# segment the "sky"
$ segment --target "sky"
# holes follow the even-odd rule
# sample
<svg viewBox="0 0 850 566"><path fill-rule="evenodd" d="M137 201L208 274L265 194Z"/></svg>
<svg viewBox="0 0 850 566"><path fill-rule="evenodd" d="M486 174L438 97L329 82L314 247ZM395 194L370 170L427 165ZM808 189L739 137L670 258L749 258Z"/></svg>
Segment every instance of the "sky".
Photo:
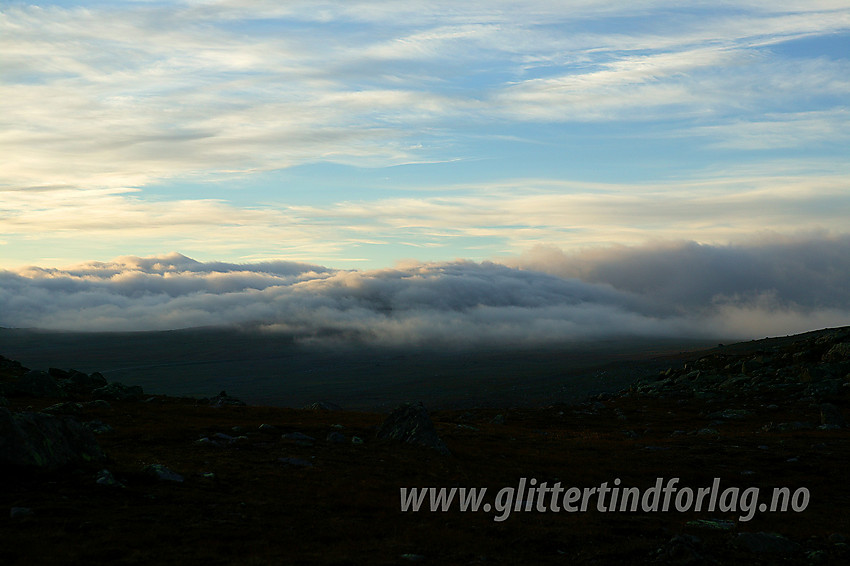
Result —
<svg viewBox="0 0 850 566"><path fill-rule="evenodd" d="M847 320L847 220L850 209L850 2L833 0L704 2L567 0L563 1L173 1L20 3L0 0L0 296L0 327L21 325L120 328L188 325L147 310L150 320L130 314L142 297L177 298L160 287L131 292L121 277L183 280L196 293L238 294L307 285L323 301L330 281L448 280L470 277L486 284L461 310L531 308L493 281L515 290L553 279L559 286L550 306L580 295L612 316L608 323L653 327L660 333L682 332L670 321L728 314L715 328L764 334ZM670 274L679 285L697 285L700 294L652 279L642 261L673 264L672 257L712 274L699 280ZM280 266L308 265L298 282L270 284ZM572 306L552 324L555 335L571 335L578 316ZM253 281L240 290L191 286L218 277ZM289 314L271 311L224 318L235 321L264 318L273 327ZM800 272L817 279L810 298L800 293ZM36 296L52 282L59 294L38 308ZM118 309L82 321L78 308ZM222 313L204 303L194 324ZM514 299L491 305L492 290ZM195 272L218 264L219 276ZM84 308L76 300L101 297ZM764 272L743 276L753 264ZM803 264L803 272L777 269ZM431 331L449 322L436 317Z"/></svg>

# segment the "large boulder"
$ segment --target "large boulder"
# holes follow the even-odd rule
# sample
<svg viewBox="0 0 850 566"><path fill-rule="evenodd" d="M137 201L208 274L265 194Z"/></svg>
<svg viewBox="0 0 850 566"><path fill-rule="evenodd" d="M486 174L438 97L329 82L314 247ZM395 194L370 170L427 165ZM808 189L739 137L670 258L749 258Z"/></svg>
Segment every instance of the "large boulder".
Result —
<svg viewBox="0 0 850 566"><path fill-rule="evenodd" d="M27 367L22 366L20 362L6 358L0 354L0 375L5 376L20 377L29 371Z"/></svg>
<svg viewBox="0 0 850 566"><path fill-rule="evenodd" d="M72 418L33 412L14 413L5 408L0 408L0 467L16 470L34 470L53 471L68 466L78 465L101 460L105 458L92 433L80 423Z"/></svg>
<svg viewBox="0 0 850 566"><path fill-rule="evenodd" d="M35 397L63 397L64 393L55 380L46 372L33 370L28 372L20 377L12 383L12 392L19 395L23 395Z"/></svg>
<svg viewBox="0 0 850 566"><path fill-rule="evenodd" d="M129 386L115 382L93 390L91 395L96 399L114 401L133 401L141 399L144 395L142 387L138 386Z"/></svg>
<svg viewBox="0 0 850 566"><path fill-rule="evenodd" d="M108 382L101 373L96 372L89 375L79 371L73 370L66 372L62 372L63 375L58 384L71 393L88 394L94 391L108 386ZM58 376L51 369L51 375Z"/></svg>
<svg viewBox="0 0 850 566"><path fill-rule="evenodd" d="M229 396L225 391L221 391L218 395L210 399L209 400L210 407L219 408L226 406L245 406L246 404L242 401L236 398Z"/></svg>
<svg viewBox="0 0 850 566"><path fill-rule="evenodd" d="M844 342L833 345L823 356L823 361L830 362L850 361L850 342Z"/></svg>
<svg viewBox="0 0 850 566"><path fill-rule="evenodd" d="M421 403L403 405L394 410L385 420L377 432L377 439L394 440L410 444L428 447L437 450L440 454L448 455L449 451L443 440L439 437L425 407Z"/></svg>

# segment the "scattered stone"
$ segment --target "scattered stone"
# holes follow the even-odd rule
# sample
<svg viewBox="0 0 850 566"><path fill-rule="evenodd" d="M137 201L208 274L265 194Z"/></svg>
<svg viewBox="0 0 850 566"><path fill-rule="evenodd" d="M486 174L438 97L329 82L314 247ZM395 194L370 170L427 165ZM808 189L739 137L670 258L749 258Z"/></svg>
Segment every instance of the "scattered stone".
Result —
<svg viewBox="0 0 850 566"><path fill-rule="evenodd" d="M360 445L364 444L364 440L360 437L356 436L353 436L351 440L352 444L359 445Z"/></svg>
<svg viewBox="0 0 850 566"><path fill-rule="evenodd" d="M216 408L220 408L226 406L245 406L246 404L242 401L233 397L227 395L226 391L221 391L218 395L210 399L209 402L210 406Z"/></svg>
<svg viewBox="0 0 850 566"><path fill-rule="evenodd" d="M386 419L379 429L376 435L378 439L391 440L432 448L444 455L450 454L448 448L438 435L426 410L422 404L405 404L393 411Z"/></svg>
<svg viewBox="0 0 850 566"><path fill-rule="evenodd" d="M347 443L347 438L341 433L337 431L332 431L327 435L326 441L333 444L342 444Z"/></svg>
<svg viewBox="0 0 850 566"><path fill-rule="evenodd" d="M334 403L325 401L319 401L307 405L302 408L308 410L333 411L339 411L343 410L342 407Z"/></svg>
<svg viewBox="0 0 850 566"><path fill-rule="evenodd" d="M752 553L759 554L788 554L798 552L801 548L799 544L790 540L783 536L775 533L759 532L757 533L739 533L733 543L737 547Z"/></svg>
<svg viewBox="0 0 850 566"><path fill-rule="evenodd" d="M107 400L99 399L87 402L81 404L84 409L89 409L112 410L111 404Z"/></svg>
<svg viewBox="0 0 850 566"><path fill-rule="evenodd" d="M306 460L300 458L294 457L284 457L278 459L278 463L279 462L288 466L296 467L301 468L312 468L313 464Z"/></svg>
<svg viewBox="0 0 850 566"><path fill-rule="evenodd" d="M712 428L701 428L696 433L697 436L710 436L715 437L720 435L719 430Z"/></svg>
<svg viewBox="0 0 850 566"><path fill-rule="evenodd" d="M97 473L95 480L96 484L105 486L110 487L116 487L125 488L126 486L117 480L115 478L113 474L107 469L104 469Z"/></svg>
<svg viewBox="0 0 850 566"><path fill-rule="evenodd" d="M144 473L161 481L169 481L179 483L184 482L184 477L161 464L154 464L145 467L143 470Z"/></svg>
<svg viewBox="0 0 850 566"><path fill-rule="evenodd" d="M114 382L102 387L93 390L92 394L96 399L116 401L138 401L145 395L141 386L128 386L118 382Z"/></svg>
<svg viewBox="0 0 850 566"><path fill-rule="evenodd" d="M71 417L29 412L13 413L5 408L0 408L0 463L4 467L19 469L38 469L48 471L54 471L66 466L79 465L104 459L104 455L97 443L92 432Z"/></svg>
<svg viewBox="0 0 850 566"><path fill-rule="evenodd" d="M17 379L12 385L12 392L20 395L24 395L36 397L63 397L65 394L54 379L47 373L43 371L30 371Z"/></svg>
<svg viewBox="0 0 850 566"><path fill-rule="evenodd" d="M506 423L506 419L504 415L502 414L498 414L489 422L492 424L503 425Z"/></svg>
<svg viewBox="0 0 850 566"><path fill-rule="evenodd" d="M844 543L847 541L847 537L839 533L833 533L829 535L828 540L831 543L835 544L840 543Z"/></svg>
<svg viewBox="0 0 850 566"><path fill-rule="evenodd" d="M411 562L421 562L425 560L425 556L417 554L406 553L399 556L402 559Z"/></svg>
<svg viewBox="0 0 850 566"><path fill-rule="evenodd" d="M782 423L777 424L770 422L761 429L766 432L783 432L805 430L810 430L815 428L813 424L797 421L792 422Z"/></svg>
<svg viewBox="0 0 850 566"><path fill-rule="evenodd" d="M34 516L34 512L31 508L21 507L12 507L10 510L10 518L14 520L22 519Z"/></svg>
<svg viewBox="0 0 850 566"><path fill-rule="evenodd" d="M258 430L265 432L272 432L277 430L275 426L268 424L263 423L259 426Z"/></svg>

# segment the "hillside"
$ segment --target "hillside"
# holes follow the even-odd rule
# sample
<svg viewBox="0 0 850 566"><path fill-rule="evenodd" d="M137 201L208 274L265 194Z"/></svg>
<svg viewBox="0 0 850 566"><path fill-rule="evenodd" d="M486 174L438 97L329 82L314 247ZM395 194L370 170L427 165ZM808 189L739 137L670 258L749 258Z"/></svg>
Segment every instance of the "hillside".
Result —
<svg viewBox="0 0 850 566"><path fill-rule="evenodd" d="M337 410L330 404L304 409L243 405L227 394L204 399L163 396L103 382L101 375L53 369L49 374L35 374L5 358L0 365L8 419L37 421L52 413L62 422L84 423L104 454L55 467L5 461L4 468L14 472L0 496L10 515L0 533L0 560L5 564L61 563L66 564L407 564L564 564L652 563L669 564L842 564L848 561L850 486L846 481L846 464L850 459L850 431L847 427L850 360L850 327L784 338L735 344L689 354L683 362L635 381L630 386L576 403L432 410L430 417L449 454L418 444L377 438L387 413ZM520 486L523 481L586 488L619 484L649 491L658 479L678 478L679 492L711 486L717 477L722 488L760 488L758 502L768 501L774 487L810 495L804 509L775 512L743 509L744 499L732 510L601 511L592 503L584 513L518 505L500 522L493 511L400 511L400 489L416 487L488 487L488 502L505 487Z"/></svg>

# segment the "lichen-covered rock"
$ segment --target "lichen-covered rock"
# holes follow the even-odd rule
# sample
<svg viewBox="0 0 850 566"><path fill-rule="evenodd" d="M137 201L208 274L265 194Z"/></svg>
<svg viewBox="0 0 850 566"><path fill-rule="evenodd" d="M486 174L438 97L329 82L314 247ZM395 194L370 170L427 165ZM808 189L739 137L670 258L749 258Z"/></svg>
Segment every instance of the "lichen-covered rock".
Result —
<svg viewBox="0 0 850 566"><path fill-rule="evenodd" d="M850 342L844 342L833 345L823 356L823 361L830 362L850 361Z"/></svg>
<svg viewBox="0 0 850 566"><path fill-rule="evenodd" d="M92 433L77 421L69 417L30 412L14 413L4 408L0 408L0 467L22 470L33 469L47 471L53 471L67 466L78 465L101 460L105 458Z"/></svg>
<svg viewBox="0 0 850 566"><path fill-rule="evenodd" d="M450 453L447 447L436 431L426 409L420 404L407 404L399 407L390 414L378 430L377 435L378 439L394 440L416 445L428 447L436 450L441 454L446 455Z"/></svg>

